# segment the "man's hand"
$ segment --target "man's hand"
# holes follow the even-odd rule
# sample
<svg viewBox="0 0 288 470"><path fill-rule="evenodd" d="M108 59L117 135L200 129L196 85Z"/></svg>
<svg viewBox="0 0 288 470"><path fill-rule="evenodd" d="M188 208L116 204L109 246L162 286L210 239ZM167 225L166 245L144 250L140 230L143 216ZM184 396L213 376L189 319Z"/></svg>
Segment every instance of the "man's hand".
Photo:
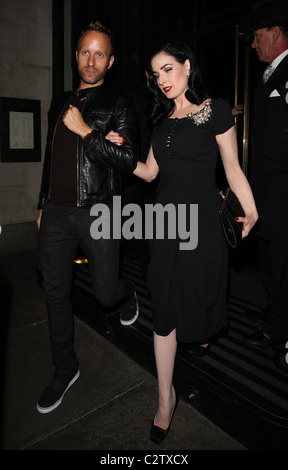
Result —
<svg viewBox="0 0 288 470"><path fill-rule="evenodd" d="M83 139L86 135L92 131L92 127L91 129L85 122L78 108L74 107L70 104L68 109L65 113L63 117L63 122L68 129L74 133L78 135Z"/></svg>

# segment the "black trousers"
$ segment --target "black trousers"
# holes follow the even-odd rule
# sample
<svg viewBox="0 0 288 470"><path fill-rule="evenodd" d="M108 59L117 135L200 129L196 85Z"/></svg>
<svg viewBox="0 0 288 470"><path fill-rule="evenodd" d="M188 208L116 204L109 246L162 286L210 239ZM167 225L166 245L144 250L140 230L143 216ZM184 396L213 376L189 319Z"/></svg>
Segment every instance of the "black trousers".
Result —
<svg viewBox="0 0 288 470"><path fill-rule="evenodd" d="M72 374L78 370L78 360L73 346L74 338L74 323L71 300L71 295L74 261L77 250L80 246L87 258L96 298L105 306L112 306L128 299L133 293L133 284L125 279L119 279L119 239L93 239L90 233L90 229L93 219L90 215L90 207L82 208L73 208L48 204L43 211L40 229L40 267L43 278L43 287L46 299L53 362L57 373L65 375Z"/></svg>
<svg viewBox="0 0 288 470"><path fill-rule="evenodd" d="M266 240L261 238L257 238L257 246L260 263L263 282L267 293L268 304L264 311L266 318L262 329L273 338L288 340L288 243L283 243Z"/></svg>

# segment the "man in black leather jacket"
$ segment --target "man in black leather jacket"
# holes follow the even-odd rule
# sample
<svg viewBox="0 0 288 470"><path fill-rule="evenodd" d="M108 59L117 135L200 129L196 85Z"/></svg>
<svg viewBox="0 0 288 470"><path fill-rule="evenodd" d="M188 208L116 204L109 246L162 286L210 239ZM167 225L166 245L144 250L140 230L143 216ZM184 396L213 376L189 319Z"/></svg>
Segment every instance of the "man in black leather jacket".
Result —
<svg viewBox="0 0 288 470"><path fill-rule="evenodd" d="M89 232L93 220L90 214L91 207L98 203L106 204L112 219L113 196L120 194L120 173L132 173L136 166L136 155L137 131L133 107L127 99L106 87L104 80L107 70L112 66L114 59L111 32L98 22L89 25L80 35L76 53L80 83L76 93L66 92L52 100L48 116L49 123L39 202L39 213L37 222L40 233L40 265L47 306L51 343L52 357L55 369L52 380L41 396L36 406L40 413L48 413L60 405L66 390L79 378L79 364L73 345L74 332L72 307L70 297L73 269L73 263L78 247L82 249L88 261L95 294L98 300L106 307L121 303L120 321L124 325L131 325L138 317L138 306L134 283L119 277L119 240L105 237L96 240Z"/></svg>

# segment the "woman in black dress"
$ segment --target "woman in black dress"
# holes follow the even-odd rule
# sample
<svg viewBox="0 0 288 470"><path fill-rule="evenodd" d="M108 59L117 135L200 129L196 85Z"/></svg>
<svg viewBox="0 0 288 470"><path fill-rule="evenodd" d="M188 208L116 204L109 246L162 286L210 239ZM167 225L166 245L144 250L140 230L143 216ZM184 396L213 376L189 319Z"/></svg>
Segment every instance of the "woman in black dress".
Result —
<svg viewBox="0 0 288 470"><path fill-rule="evenodd" d="M155 356L158 376L159 394L158 408L151 429L151 439L159 444L167 436L176 401L173 379L174 364L178 342L201 342L220 331L227 323L227 298L228 264L227 248L218 214L220 198L215 182L215 170L219 150L221 155L228 183L239 199L246 214L244 218L238 217L243 224L243 237L247 236L258 217L251 189L239 164L234 120L230 106L224 100L207 98L200 76L197 64L190 48L177 40L163 46L150 60L149 85L155 96L153 115L154 127L151 147L145 164L139 161L134 174L150 182L159 174L159 182L156 202L162 205L173 204L177 215L180 205L186 207L186 228L198 226L198 235L189 246L179 236L169 237L168 230L163 240L153 237L147 278L153 312ZM197 221L194 212L189 209L191 205L198 208Z"/></svg>

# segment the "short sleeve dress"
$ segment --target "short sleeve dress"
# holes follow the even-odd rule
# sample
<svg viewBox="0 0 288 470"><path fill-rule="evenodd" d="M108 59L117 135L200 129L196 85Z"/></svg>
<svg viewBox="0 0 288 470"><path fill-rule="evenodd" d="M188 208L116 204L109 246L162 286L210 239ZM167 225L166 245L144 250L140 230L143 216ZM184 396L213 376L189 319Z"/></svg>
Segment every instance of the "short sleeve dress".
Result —
<svg viewBox="0 0 288 470"><path fill-rule="evenodd" d="M218 155L218 147L215 135L224 133L235 124L230 106L223 99L211 99L209 114L206 107L197 113L195 122L193 118L165 118L160 125L154 128L152 139L153 152L160 169L156 203L164 207L169 203L176 207L177 236L170 236L167 217L164 238L160 238L156 231L151 242L150 260L147 275L147 282L151 298L154 330L158 335L167 336L175 327L177 340L183 342L194 342L213 336L227 325L228 252L218 214L220 202L219 192L215 182L215 171ZM186 231L191 233L195 223L198 224L197 244L190 250L180 248L181 237L185 230L180 224L186 224ZM195 213L190 210L191 204L198 208L198 217L195 221ZM183 207L187 208L183 219Z"/></svg>

